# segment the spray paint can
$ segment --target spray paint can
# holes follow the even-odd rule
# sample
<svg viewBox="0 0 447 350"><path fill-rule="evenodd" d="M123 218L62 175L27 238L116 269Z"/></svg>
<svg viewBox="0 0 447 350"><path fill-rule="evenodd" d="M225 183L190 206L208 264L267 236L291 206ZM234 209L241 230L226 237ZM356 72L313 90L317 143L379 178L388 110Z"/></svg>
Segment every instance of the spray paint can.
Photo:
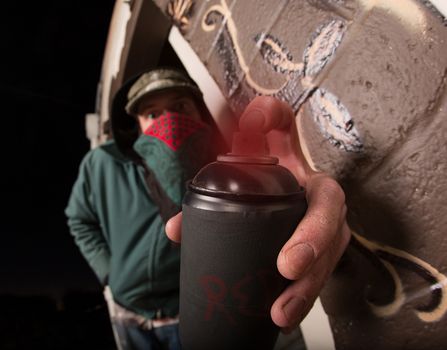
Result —
<svg viewBox="0 0 447 350"><path fill-rule="evenodd" d="M291 235L304 215L307 208L304 191L290 171L278 164L278 159L268 155L264 134L235 133L231 153L218 156L217 160L201 169L189 185L183 204L180 293L180 336L183 350L273 349L280 329L271 320L270 307L289 282L277 271L276 262L279 251Z"/></svg>

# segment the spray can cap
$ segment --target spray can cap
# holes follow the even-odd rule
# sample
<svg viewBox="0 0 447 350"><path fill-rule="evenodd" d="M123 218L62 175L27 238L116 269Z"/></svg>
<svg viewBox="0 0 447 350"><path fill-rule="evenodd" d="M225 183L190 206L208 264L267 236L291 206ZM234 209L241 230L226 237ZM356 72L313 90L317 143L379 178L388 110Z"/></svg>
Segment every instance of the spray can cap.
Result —
<svg viewBox="0 0 447 350"><path fill-rule="evenodd" d="M224 155L219 155L216 162L211 163L200 170L188 187L195 192L217 197L230 198L236 200L259 200L263 199L276 200L287 197L294 198L304 198L303 190L292 174L287 168L280 166L278 158L270 156L266 135L262 132L240 131L233 134L232 152Z"/></svg>

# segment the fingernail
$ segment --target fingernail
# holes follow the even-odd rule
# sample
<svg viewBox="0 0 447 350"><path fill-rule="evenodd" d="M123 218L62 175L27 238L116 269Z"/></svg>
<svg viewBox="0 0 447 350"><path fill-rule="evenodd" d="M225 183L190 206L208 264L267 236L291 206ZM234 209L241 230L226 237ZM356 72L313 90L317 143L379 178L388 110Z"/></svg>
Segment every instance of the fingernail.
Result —
<svg viewBox="0 0 447 350"><path fill-rule="evenodd" d="M305 243L300 243L293 246L284 252L283 253L283 258L281 264L285 266L287 271L288 269L292 274L289 276L284 276L291 279L296 279L308 269L312 264L315 258L315 254L313 248L309 244Z"/></svg>
<svg viewBox="0 0 447 350"><path fill-rule="evenodd" d="M305 305L305 301L301 298L294 297L289 300L283 307L283 312L286 319L288 320L289 324L289 329L292 328L296 327L301 320Z"/></svg>
<svg viewBox="0 0 447 350"><path fill-rule="evenodd" d="M239 127L241 131L263 131L265 121L264 114L259 110L252 110L246 114L241 118L239 123Z"/></svg>

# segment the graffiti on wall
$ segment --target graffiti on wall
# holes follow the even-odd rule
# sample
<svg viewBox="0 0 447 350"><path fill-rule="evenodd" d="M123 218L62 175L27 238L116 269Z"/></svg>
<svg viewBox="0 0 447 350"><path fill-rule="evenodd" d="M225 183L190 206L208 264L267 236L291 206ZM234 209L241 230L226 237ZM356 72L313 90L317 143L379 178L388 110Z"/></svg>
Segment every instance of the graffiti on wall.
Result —
<svg viewBox="0 0 447 350"><path fill-rule="evenodd" d="M278 38L269 33L257 33L253 38L265 63L267 68L271 69L282 76L283 83L276 87L268 87L253 78L239 43L238 30L226 1L222 0L220 4L211 6L202 17L202 29L206 32L216 31L218 27L223 29L216 43L216 49L219 53L229 77L227 81L227 96L231 97L236 92L240 85L239 77L243 77L246 85L252 90L254 95L270 95L286 101L297 111L309 99L311 103L313 118L324 136L332 145L348 152L361 152L363 147L360 135L348 110L335 95L318 87L318 74L330 63L342 41L347 28L345 21L340 19L332 20L316 28L300 60L295 60L285 44Z"/></svg>

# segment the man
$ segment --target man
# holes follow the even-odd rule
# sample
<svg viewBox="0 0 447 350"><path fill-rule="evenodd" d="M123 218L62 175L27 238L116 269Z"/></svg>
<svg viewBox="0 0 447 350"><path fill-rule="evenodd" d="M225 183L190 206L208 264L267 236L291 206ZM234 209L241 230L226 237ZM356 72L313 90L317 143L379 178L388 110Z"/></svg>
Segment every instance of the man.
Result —
<svg viewBox="0 0 447 350"><path fill-rule="evenodd" d="M133 80L119 91L114 99L111 120L113 138L87 154L81 164L78 178L75 182L66 212L69 228L81 252L104 286L115 337L119 349L179 349L178 330L179 248L165 236L165 222L179 211L187 181L204 165L216 157L216 153L208 146L219 138L216 127L203 102L201 94L195 83L184 73L174 69L163 68L150 71Z"/></svg>

